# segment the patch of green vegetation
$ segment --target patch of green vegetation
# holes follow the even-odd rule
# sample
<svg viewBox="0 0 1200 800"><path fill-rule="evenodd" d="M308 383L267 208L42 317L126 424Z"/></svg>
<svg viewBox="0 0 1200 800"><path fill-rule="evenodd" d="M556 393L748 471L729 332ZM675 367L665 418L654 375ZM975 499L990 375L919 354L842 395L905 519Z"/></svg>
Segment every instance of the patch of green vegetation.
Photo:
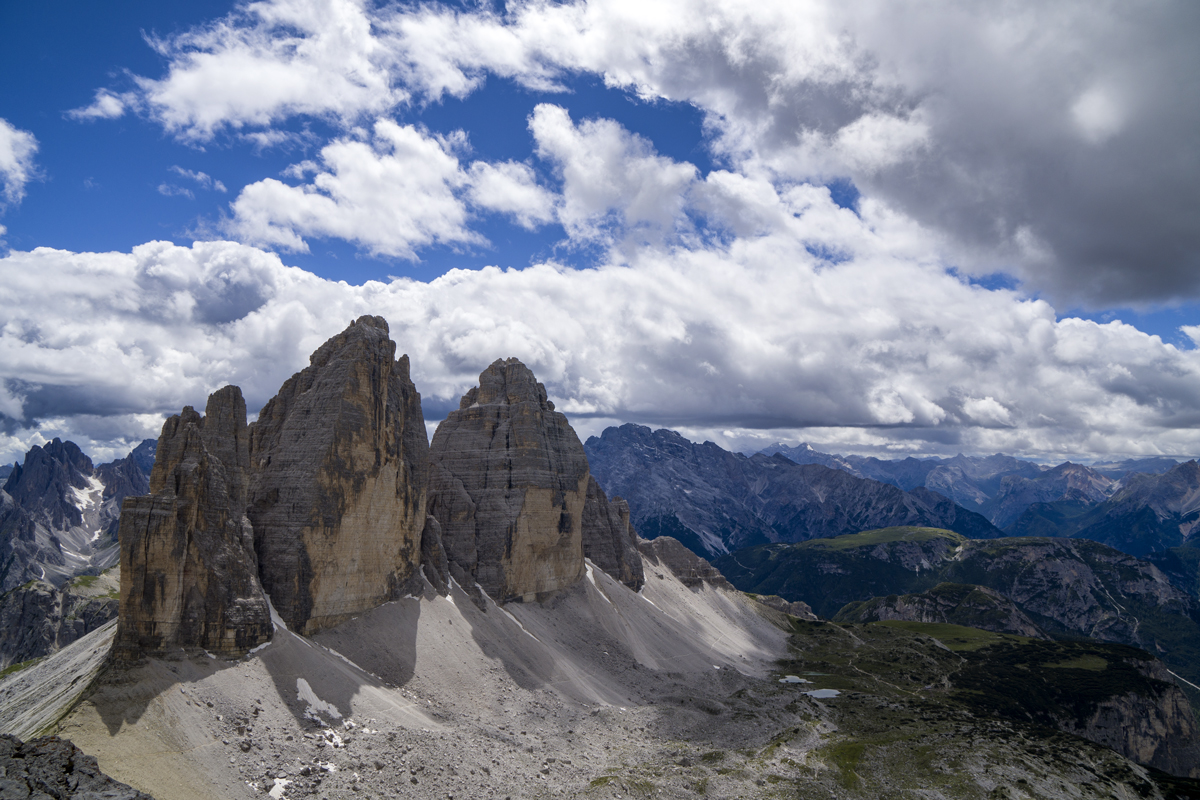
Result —
<svg viewBox="0 0 1200 800"><path fill-rule="evenodd" d="M899 542L923 543L940 538L949 539L957 545L968 540L963 536L950 530L915 526L899 526L866 531L854 534L848 534L828 539L815 539L804 542L798 546L836 550L843 550Z"/></svg>
<svg viewBox="0 0 1200 800"><path fill-rule="evenodd" d="M590 787L603 787L616 780L615 776L603 776L590 780Z"/></svg>
<svg viewBox="0 0 1200 800"><path fill-rule="evenodd" d="M857 789L861 781L857 769L862 759L866 746L862 741L847 740L818 749L819 756L838 770L838 781L845 789Z"/></svg>
<svg viewBox="0 0 1200 800"><path fill-rule="evenodd" d="M980 629L943 623L928 623L890 620L871 624L889 627L931 637L940 642L953 652L971 652L1007 641L1024 642L1034 641L1028 637L989 632Z"/></svg>
<svg viewBox="0 0 1200 800"><path fill-rule="evenodd" d="M41 661L46 657L39 657L18 663L12 664L6 668L0 671L0 679L16 673L33 666Z"/></svg>
<svg viewBox="0 0 1200 800"><path fill-rule="evenodd" d="M722 761L726 756L725 751L717 750L704 753L700 757L700 761L710 764L716 763Z"/></svg>
<svg viewBox="0 0 1200 800"><path fill-rule="evenodd" d="M1055 663L1046 664L1045 667L1053 669L1082 669L1094 672L1102 672L1107 668L1108 662L1102 657L1092 654L1088 654L1071 659Z"/></svg>
<svg viewBox="0 0 1200 800"><path fill-rule="evenodd" d="M91 575L80 575L73 579L69 585L73 588L79 588L88 589L92 587L99 578L99 576Z"/></svg>

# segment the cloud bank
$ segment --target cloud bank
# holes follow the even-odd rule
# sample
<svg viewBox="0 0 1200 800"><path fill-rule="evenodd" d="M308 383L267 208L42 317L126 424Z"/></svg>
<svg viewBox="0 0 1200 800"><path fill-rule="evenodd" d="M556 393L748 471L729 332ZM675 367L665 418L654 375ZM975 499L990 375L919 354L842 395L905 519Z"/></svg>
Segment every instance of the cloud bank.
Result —
<svg viewBox="0 0 1200 800"><path fill-rule="evenodd" d="M789 229L734 238L721 247L642 246L633 262L578 271L547 262L522 270L453 271L428 283L406 280L351 286L285 266L276 255L233 242L199 242L189 248L155 241L125 253L13 252L0 263L9 280L1 287L0 398L8 460L50 433L69 436L103 458L117 455L140 437L155 435L162 418L227 382L241 385L253 410L262 405L323 340L364 312L386 316L401 352L407 352L431 422L437 420L496 358L517 356L533 368L560 407L586 436L613 419L665 425L736 447L777 438L805 438L847 450L894 449L899 452L1009 452L1049 460L1122 454L1200 452L1200 352L1175 348L1124 324L1056 319L1048 303L967 284L918 257L920 231L866 202L861 217L832 203L827 190L804 186L759 208L760 218L787 217ZM757 196L740 178L724 176L704 182L714 205L730 195ZM814 245L845 254L837 264L813 255Z"/></svg>

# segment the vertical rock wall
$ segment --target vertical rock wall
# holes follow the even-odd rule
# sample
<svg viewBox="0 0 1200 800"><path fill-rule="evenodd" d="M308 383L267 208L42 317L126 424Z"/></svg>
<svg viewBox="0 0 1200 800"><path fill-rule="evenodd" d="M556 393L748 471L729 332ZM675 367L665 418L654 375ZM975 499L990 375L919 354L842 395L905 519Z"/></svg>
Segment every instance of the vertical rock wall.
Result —
<svg viewBox="0 0 1200 800"><path fill-rule="evenodd" d="M642 560L637 547L637 535L630 524L630 512L628 504L622 499L615 497L609 500L594 478L590 476L588 486L583 522L583 541L584 555L601 569L636 592L644 585L644 574Z"/></svg>
<svg viewBox="0 0 1200 800"><path fill-rule="evenodd" d="M493 362L480 376L480 385L463 396L458 409L439 425L430 449L430 514L437 519L453 576L468 589L476 582L496 600L534 600L540 594L569 587L583 576L582 521L589 477L588 465L581 443L562 413L557 412L531 371L515 358Z"/></svg>
<svg viewBox="0 0 1200 800"><path fill-rule="evenodd" d="M402 595L419 576L421 533L425 524L428 445L419 396L410 379L407 355L397 361L386 320L365 315L310 356L310 366L292 377L264 407L252 428L249 509L264 587L291 630L309 634Z"/></svg>
<svg viewBox="0 0 1200 800"><path fill-rule="evenodd" d="M125 499L118 536L121 550L120 618L114 651L119 657L132 658L179 648L200 648L213 653L238 656L269 639L272 631L268 605L260 584L250 524L245 515L248 444L245 402L238 387L228 386L211 395L203 419L191 406L166 421L159 441L157 459L150 478L150 495Z"/></svg>

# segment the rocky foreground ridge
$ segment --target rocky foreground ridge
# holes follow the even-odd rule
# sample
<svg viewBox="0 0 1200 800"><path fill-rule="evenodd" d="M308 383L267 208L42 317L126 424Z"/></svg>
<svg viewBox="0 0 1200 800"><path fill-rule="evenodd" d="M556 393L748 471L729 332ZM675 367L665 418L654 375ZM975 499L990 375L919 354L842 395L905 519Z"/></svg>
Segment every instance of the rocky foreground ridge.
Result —
<svg viewBox="0 0 1200 800"><path fill-rule="evenodd" d="M249 425L240 389L230 385L211 395L204 416L189 407L165 422L147 496L127 500L121 516L121 599L115 651L125 661L184 648L231 656L246 653L271 639L271 605L290 630L311 635L392 600L431 589L444 595L453 579L486 607L482 592L498 602L544 600L582 580L586 558L635 591L644 579L627 505L609 500L591 477L581 442L528 368L515 359L492 363L427 445L419 395L410 379L407 355L397 358L383 318L364 316L320 347Z"/></svg>

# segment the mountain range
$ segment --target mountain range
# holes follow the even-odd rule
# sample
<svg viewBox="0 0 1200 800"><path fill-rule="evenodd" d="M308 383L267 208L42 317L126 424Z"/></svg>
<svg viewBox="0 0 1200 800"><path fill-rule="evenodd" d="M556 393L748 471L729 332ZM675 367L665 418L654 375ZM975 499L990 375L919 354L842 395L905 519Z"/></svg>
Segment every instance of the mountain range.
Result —
<svg viewBox="0 0 1200 800"><path fill-rule="evenodd" d="M156 446L155 440L146 440L123 459L96 466L74 443L56 439L44 445L31 448L21 464L13 465L0 491L0 591L6 591L32 580L44 580L58 588L80 574L96 574L116 564L118 557L116 533L123 498L146 493Z"/></svg>

